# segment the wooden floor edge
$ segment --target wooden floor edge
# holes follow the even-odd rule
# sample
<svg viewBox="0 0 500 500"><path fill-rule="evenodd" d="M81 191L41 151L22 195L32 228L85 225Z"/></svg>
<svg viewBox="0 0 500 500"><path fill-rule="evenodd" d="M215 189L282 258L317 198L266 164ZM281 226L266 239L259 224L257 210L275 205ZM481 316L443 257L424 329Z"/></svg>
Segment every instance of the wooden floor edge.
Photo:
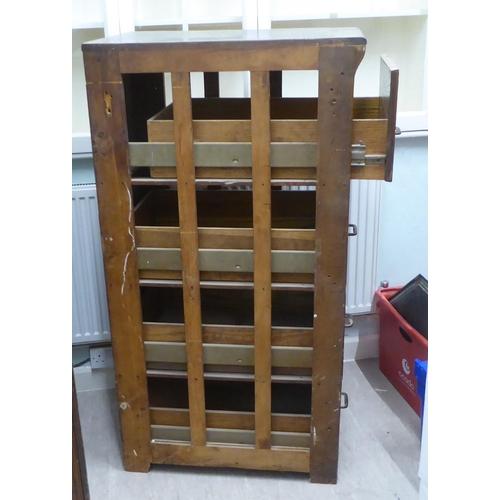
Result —
<svg viewBox="0 0 500 500"><path fill-rule="evenodd" d="M177 465L186 465L212 467L226 467L258 470L283 471L309 473L309 462L310 454L309 450L286 448L258 449L233 446L195 446L156 441L151 441L152 463L156 464Z"/></svg>

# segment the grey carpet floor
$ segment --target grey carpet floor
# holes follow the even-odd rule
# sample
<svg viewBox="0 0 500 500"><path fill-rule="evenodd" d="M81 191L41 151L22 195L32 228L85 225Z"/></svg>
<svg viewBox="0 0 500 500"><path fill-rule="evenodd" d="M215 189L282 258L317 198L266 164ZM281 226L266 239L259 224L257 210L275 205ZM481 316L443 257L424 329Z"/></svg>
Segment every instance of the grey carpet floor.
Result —
<svg viewBox="0 0 500 500"><path fill-rule="evenodd" d="M378 358L345 363L343 389L349 396L349 408L342 410L341 420L338 485L310 484L307 474L253 471L153 465L148 474L127 472L122 469L120 437L115 389L77 393L91 500L171 499L176 500L214 500L223 498L238 500L254 499L301 500L343 499L350 500L418 500L418 469L420 454L420 419L378 369Z"/></svg>

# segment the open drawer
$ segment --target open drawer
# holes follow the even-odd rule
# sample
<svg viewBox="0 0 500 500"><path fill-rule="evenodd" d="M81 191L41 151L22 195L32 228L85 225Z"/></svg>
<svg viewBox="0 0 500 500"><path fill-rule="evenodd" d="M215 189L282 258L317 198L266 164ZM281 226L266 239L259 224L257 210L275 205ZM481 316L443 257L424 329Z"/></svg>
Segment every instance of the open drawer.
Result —
<svg viewBox="0 0 500 500"><path fill-rule="evenodd" d="M210 97L192 99L194 154L197 179L251 179L252 154L251 135L250 98L229 98ZM374 179L391 181L393 163L398 83L398 70L390 59L385 55L381 57L380 97L354 98L351 144L352 148L351 179ZM270 97L271 169L271 179L312 180L316 179L317 144L317 98L294 98ZM131 167L150 167L150 174L153 178L176 179L173 105L171 104L148 120L148 143L129 143Z"/></svg>
<svg viewBox="0 0 500 500"><path fill-rule="evenodd" d="M204 384L205 388L206 408L207 441L216 444L253 446L255 442L255 394L253 381L217 380L206 378ZM152 440L161 440L190 442L190 427L187 376L165 377L158 373L148 375L148 389L150 405L151 433ZM271 444L275 446L299 448L309 448L310 440L311 386L304 384L280 383L271 383Z"/></svg>
<svg viewBox="0 0 500 500"><path fill-rule="evenodd" d="M208 190L196 190L200 277L202 287L211 285L207 281L232 281L249 283L253 281L254 259L253 251L254 245L252 221L253 209L252 191ZM315 223L316 191L293 191L271 190L271 229L272 283L299 283L312 285L314 279L315 259ZM182 279L181 249L177 190L158 186L152 187L137 205L135 211L137 262L140 279Z"/></svg>

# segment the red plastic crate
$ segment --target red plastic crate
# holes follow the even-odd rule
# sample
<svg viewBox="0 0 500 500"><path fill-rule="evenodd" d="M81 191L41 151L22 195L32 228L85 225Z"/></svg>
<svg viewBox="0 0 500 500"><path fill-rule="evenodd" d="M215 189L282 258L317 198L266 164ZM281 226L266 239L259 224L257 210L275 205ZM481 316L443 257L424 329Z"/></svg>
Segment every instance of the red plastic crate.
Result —
<svg viewBox="0 0 500 500"><path fill-rule="evenodd" d="M417 380L414 372L415 360L428 361L428 341L406 322L390 303L388 299L403 287L395 287L376 290L376 295L378 299L380 319L379 363L380 369L383 373L419 416L421 412L421 401L417 391Z"/></svg>

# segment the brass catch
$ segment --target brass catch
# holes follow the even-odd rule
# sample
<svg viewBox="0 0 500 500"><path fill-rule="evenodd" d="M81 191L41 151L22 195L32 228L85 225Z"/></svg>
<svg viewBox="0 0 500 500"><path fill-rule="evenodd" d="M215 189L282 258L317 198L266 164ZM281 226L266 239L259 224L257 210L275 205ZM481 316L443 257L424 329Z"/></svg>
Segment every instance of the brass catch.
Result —
<svg viewBox="0 0 500 500"><path fill-rule="evenodd" d="M368 165L384 165L385 163L386 155L366 155L366 144L360 141L360 143L351 145L352 149L351 166L354 167L362 167Z"/></svg>

